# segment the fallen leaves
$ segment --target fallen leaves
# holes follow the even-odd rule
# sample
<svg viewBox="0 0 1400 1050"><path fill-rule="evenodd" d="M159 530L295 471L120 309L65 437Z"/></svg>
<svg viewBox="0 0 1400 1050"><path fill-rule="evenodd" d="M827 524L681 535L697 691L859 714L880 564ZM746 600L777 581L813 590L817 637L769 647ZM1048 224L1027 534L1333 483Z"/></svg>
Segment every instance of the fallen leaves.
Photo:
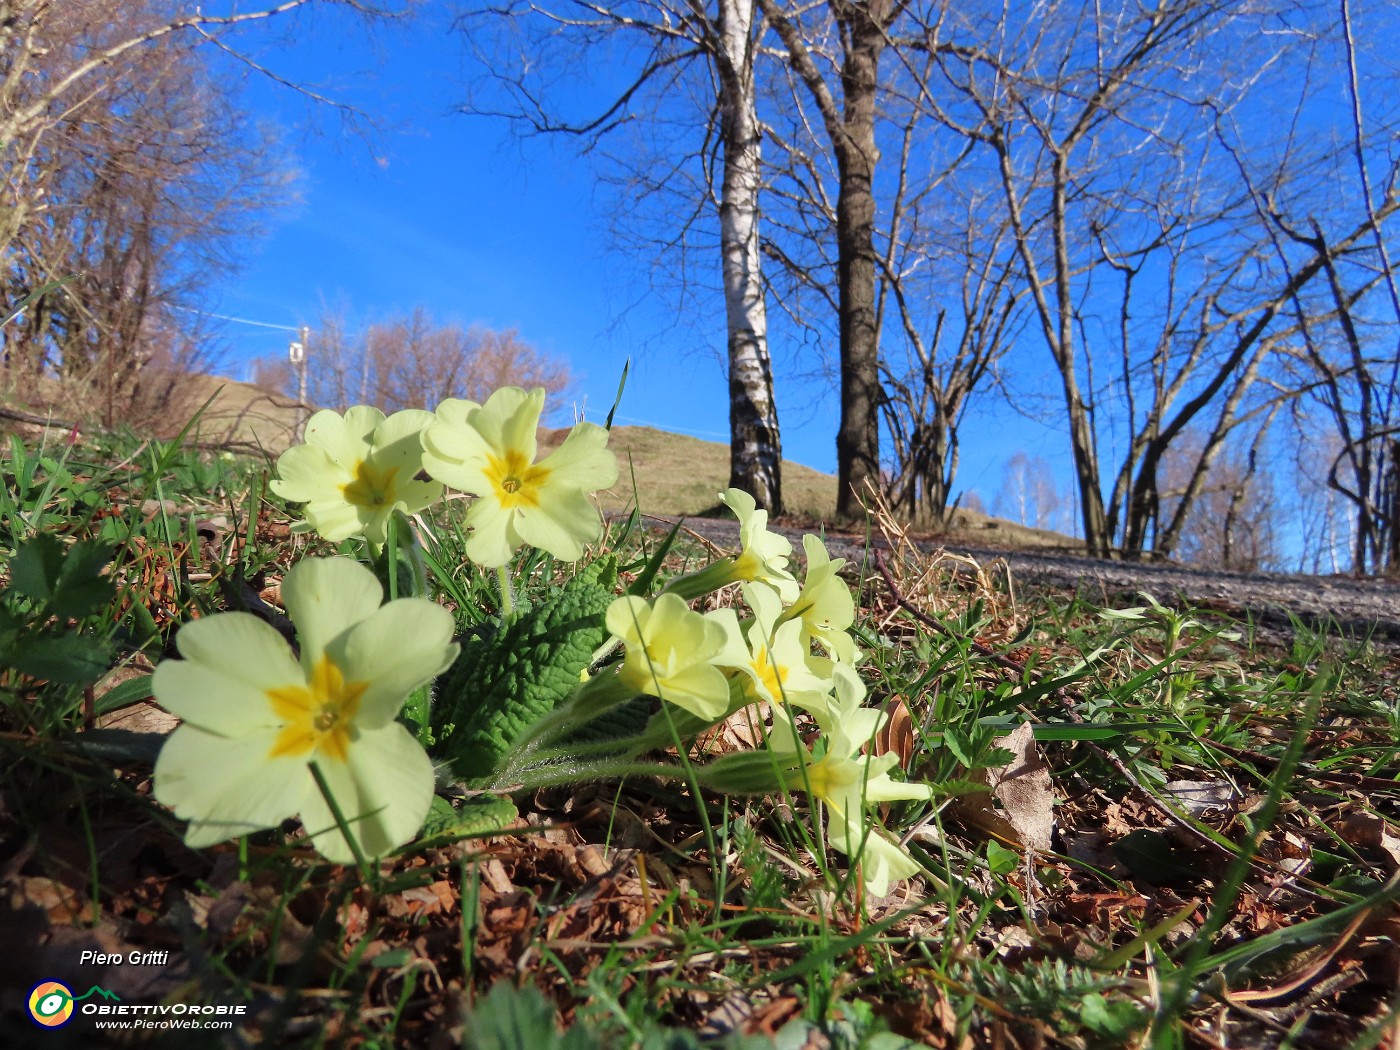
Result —
<svg viewBox="0 0 1400 1050"><path fill-rule="evenodd" d="M958 796L952 803L952 811L959 820L999 840L1038 854L1051 851L1055 822L1054 810L1055 796L1049 768L1035 744L1033 728L1024 722L1013 732L994 741L995 746L1012 752L1013 758L1003 766L978 768L966 774L968 780L986 785L986 790Z"/></svg>

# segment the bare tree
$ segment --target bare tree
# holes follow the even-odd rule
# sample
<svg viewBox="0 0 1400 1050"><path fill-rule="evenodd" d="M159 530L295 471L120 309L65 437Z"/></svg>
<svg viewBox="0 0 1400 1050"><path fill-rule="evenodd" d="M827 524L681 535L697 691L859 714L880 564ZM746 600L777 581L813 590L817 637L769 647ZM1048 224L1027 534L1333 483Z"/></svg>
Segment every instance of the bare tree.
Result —
<svg viewBox="0 0 1400 1050"><path fill-rule="evenodd" d="M996 222L997 202L975 188L964 197L958 184L935 179L916 186L910 163L914 126L906 124L879 283L882 311L892 300L903 335L903 358L886 344L880 359L885 396L880 408L892 446L888 493L892 507L940 526L945 525L958 467L961 425L976 396L991 386L1003 357L1012 349L1024 325L1025 287L1018 283L1009 224ZM942 207L929 207L929 198L934 195Z"/></svg>
<svg viewBox="0 0 1400 1050"><path fill-rule="evenodd" d="M566 392L572 382L567 365L525 342L515 330L496 331L479 326L440 325L421 306L405 317L369 325L354 332L342 313L328 312L311 332L307 382L308 402L314 406L342 411L354 404L370 404L388 413L407 408L433 408L445 398L462 398L480 403L501 386L544 387L553 399ZM258 371L279 385L273 391L293 395L297 378L276 359L258 362Z"/></svg>
<svg viewBox="0 0 1400 1050"><path fill-rule="evenodd" d="M1291 207L1326 178L1331 150L1287 138L1246 142L1230 131L1236 113L1262 118L1271 99L1311 58L1303 46L1273 39L1259 47L1257 27L1271 11L1205 0L1168 0L1148 8L1061 0L1043 5L1032 25L998 8L946 9L903 46L937 57L935 78L921 78L923 104L940 122L978 150L963 173L998 185L1041 336L1058 373L1086 543L1094 553L1171 551L1227 435L1300 390L1257 385L1306 322L1294 309L1306 289L1367 235L1367 224L1346 224L1321 243L1294 243L1281 263L1277 256L1274 206ZM1189 427L1204 427L1207 436L1172 513L1164 519L1157 472L1166 452ZM1271 193L1261 195L1245 173L1266 168ZM1110 435L1123 456L1106 470L1101 449ZM1338 308L1313 302L1316 319L1336 318Z"/></svg>
<svg viewBox="0 0 1400 1050"><path fill-rule="evenodd" d="M315 2L344 4L366 13L384 13L384 9L359 0L285 0L265 7L219 13L199 4L183 12L152 0L133 0L116 8L104 0L0 0L0 163L0 184L5 192L5 209L0 215L0 259L32 209L44 207L35 182L35 160L48 136L64 121L78 117L83 108L101 100L106 92L121 82L132 58L148 46L177 38L210 42L227 49L219 34L249 23L285 14Z"/></svg>
<svg viewBox="0 0 1400 1050"><path fill-rule="evenodd" d="M136 0L116 5L100 0L0 0L0 285L11 302L57 277L77 277L28 308L20 322L3 333L5 382L10 388L48 378L63 379L62 398L113 421L141 390L165 383L170 369L193 364L205 333L195 314L177 312L232 263L278 183L276 153L238 110L229 82L211 74L211 55L245 61L275 79L234 48L228 35L246 24L297 11L313 0L291 0L247 10L225 5L181 7L161 0ZM383 11L356 0L318 0L344 4L369 14Z"/></svg>
<svg viewBox="0 0 1400 1050"><path fill-rule="evenodd" d="M1316 380L1315 397L1332 419L1338 447L1326 473L1328 486L1350 503L1353 513L1351 562L1354 570L1400 573L1400 333L1400 289L1388 237L1397 206L1400 169L1392 150L1399 115L1394 104L1399 79L1389 62L1373 60L1362 67L1367 51L1391 46L1384 32L1370 41L1356 31L1350 0L1339 0L1337 77L1347 96L1350 141L1338 183L1354 185L1349 208L1364 232L1355 250L1342 253L1329 250L1335 237L1315 215L1275 218L1285 240L1326 256L1326 290L1338 322L1330 332L1316 325L1302 324L1302 359Z"/></svg>
<svg viewBox="0 0 1400 1050"><path fill-rule="evenodd" d="M1187 562L1206 567L1248 571L1279 567L1281 552L1278 543L1281 510L1270 470L1263 469L1269 461L1270 419L1256 429L1249 441L1232 440L1222 454L1215 458L1188 509L1179 532L1176 554ZM1197 469L1208 436L1198 429L1190 429L1168 450L1162 465L1162 502L1169 513L1183 497Z"/></svg>
<svg viewBox="0 0 1400 1050"><path fill-rule="evenodd" d="M282 181L263 138L252 132L229 92L207 72L193 41L165 36L122 55L120 67L91 99L56 116L30 157L28 194L36 206L19 208L25 220L13 226L0 282L11 300L56 278L72 277L58 290L33 305L4 333L7 386L31 388L45 376L62 380L62 398L84 415L96 410L105 421L139 422L128 410L146 369L155 377L197 364L202 326L197 316L172 312L194 300L210 279L233 265L232 248L256 232L258 219ZM50 39L58 51L83 48L83 38ZM107 17L107 30L120 34L119 19ZM70 19L83 12L81 3L64 10ZM38 58L56 62L64 56L50 52Z"/></svg>
<svg viewBox="0 0 1400 1050"><path fill-rule="evenodd" d="M364 332L362 353L374 391L371 402L387 412L410 407L431 408L445 398L456 397L481 402L501 386L544 387L553 400L568 389L571 379L566 363L546 355L522 339L516 330L494 331L477 325L463 330L459 325L436 325L424 309L418 308L406 318L371 326Z"/></svg>
<svg viewBox="0 0 1400 1050"><path fill-rule="evenodd" d="M718 243L726 317L727 367L730 401L730 485L746 490L771 512L781 512L781 443L768 342L767 313L761 269L758 198L761 187L761 132L756 109L754 76L757 35L754 0L642 0L608 5L587 0L561 0L557 3L523 3L477 9L461 21L464 30L487 29L475 42L480 62L512 100L507 106L467 104L468 112L507 118L524 134L561 133L578 137L586 150L597 150L607 137L642 114L654 119L669 106L692 114L679 155L668 155L660 165L662 173L643 193L651 196L695 166L703 173L704 194L668 215L667 248L681 245L699 217L696 204L710 203L718 220ZM599 111L575 118L561 116L569 92L560 89L560 69L572 68L579 55L604 56L615 63L618 48L636 60L623 91ZM633 189L652 179L629 159L624 164ZM501 46L513 30L524 33L524 44ZM686 108L692 93L700 98L699 106Z"/></svg>
<svg viewBox="0 0 1400 1050"><path fill-rule="evenodd" d="M904 0L832 0L824 6L791 11L777 0L759 0L760 6L781 42L792 70L809 95L837 167L838 189L834 209L837 262L840 420L837 433L838 517L854 518L862 514L861 494L866 484L878 484L880 476L880 323L876 291L879 262L876 240L877 99L880 93L880 61L890 40L890 29L905 7Z"/></svg>
<svg viewBox="0 0 1400 1050"><path fill-rule="evenodd" d="M993 512L998 516L1035 528L1052 528L1055 522L1060 508L1060 499L1050 465L1043 457L1018 451L1004 464L1001 484L992 504Z"/></svg>

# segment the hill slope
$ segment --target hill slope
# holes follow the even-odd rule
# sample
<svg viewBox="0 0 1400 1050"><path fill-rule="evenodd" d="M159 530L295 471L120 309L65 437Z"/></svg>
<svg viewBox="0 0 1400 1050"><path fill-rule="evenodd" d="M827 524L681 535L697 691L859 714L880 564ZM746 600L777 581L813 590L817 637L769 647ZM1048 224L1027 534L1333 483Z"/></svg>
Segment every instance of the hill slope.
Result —
<svg viewBox="0 0 1400 1050"><path fill-rule="evenodd" d="M605 510L621 511L637 505L644 513L665 516L695 516L717 509L718 495L728 484L728 446L646 426L616 426L608 443L619 458L620 476L616 487L601 495ZM297 420L296 400L245 383L216 376L195 375L184 378L178 396L166 409L170 422L164 436L172 436L201 405L210 401L191 436L195 441L236 444L242 450L261 449L273 459L290 444ZM976 511L958 509L947 535L958 540L1011 548L1074 547L1078 544L1067 536L994 518ZM836 477L785 459L783 467L783 491L788 517L818 523L835 519ZM541 451L551 450L564 440L568 428L545 428L540 433Z"/></svg>

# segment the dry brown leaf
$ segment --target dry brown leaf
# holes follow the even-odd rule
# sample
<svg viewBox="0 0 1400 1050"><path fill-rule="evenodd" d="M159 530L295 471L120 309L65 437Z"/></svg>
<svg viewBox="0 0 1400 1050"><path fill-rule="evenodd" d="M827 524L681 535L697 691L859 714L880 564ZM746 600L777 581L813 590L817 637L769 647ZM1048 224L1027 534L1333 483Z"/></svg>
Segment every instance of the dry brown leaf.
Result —
<svg viewBox="0 0 1400 1050"><path fill-rule="evenodd" d="M99 728L116 728L140 733L170 734L179 724L179 719L166 711L151 700L144 700L109 713L98 718L94 724Z"/></svg>
<svg viewBox="0 0 1400 1050"><path fill-rule="evenodd" d="M898 758L900 768L908 771L914 750L915 736L912 717L902 697L898 695L891 695L881 708L888 716L875 737L875 755L881 755L893 752Z"/></svg>
<svg viewBox="0 0 1400 1050"><path fill-rule="evenodd" d="M45 877L24 877L17 880L9 895L9 909L14 913L30 907L41 911L52 923L66 925L87 919L91 905L82 894L65 883Z"/></svg>
<svg viewBox="0 0 1400 1050"><path fill-rule="evenodd" d="M1400 837L1386 820L1377 814L1365 812L1356 812L1351 814L1342 822L1339 832L1342 838L1350 844L1368 847L1381 851L1392 871L1400 867Z"/></svg>
<svg viewBox="0 0 1400 1050"><path fill-rule="evenodd" d="M1175 803L1195 818L1211 810L1228 808L1236 796L1232 788L1228 783L1216 781L1198 781L1181 780L1169 782L1163 785L1163 791Z"/></svg>
<svg viewBox="0 0 1400 1050"><path fill-rule="evenodd" d="M968 779L985 783L990 790L963 795L955 800L952 809L955 816L965 823L1021 848L1041 852L1050 851L1054 824L1054 793L1048 766L1036 748L1032 727L1026 722L1010 734L995 740L995 746L1011 751L1014 757L1003 767L978 769L969 774Z"/></svg>

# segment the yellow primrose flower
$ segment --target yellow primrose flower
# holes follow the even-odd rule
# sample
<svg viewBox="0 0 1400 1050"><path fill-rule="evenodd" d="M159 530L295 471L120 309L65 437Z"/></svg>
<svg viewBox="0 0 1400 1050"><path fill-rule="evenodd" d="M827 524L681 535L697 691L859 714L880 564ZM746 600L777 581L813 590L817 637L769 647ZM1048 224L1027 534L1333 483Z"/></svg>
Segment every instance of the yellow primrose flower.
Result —
<svg viewBox="0 0 1400 1050"><path fill-rule="evenodd" d="M826 707L832 686L831 679L814 672L809 663L810 646L802 637L803 626L800 620L779 621L782 613L781 599L770 588L746 583L741 590L755 617L744 630L731 607L709 614L725 626L727 643L714 660L719 666L739 671L749 679L749 697L754 700L765 700L775 704L785 701L809 710Z"/></svg>
<svg viewBox="0 0 1400 1050"><path fill-rule="evenodd" d="M880 826L866 823L865 808L868 803L906 799L928 799L932 793L931 786L898 782L889 777L889 770L899 763L893 752L876 757L860 756L861 748L871 742L887 717L883 712L861 706L866 689L849 665L832 664L836 696L825 709L817 708L812 711L827 745L823 756L815 760L796 736L792 722L785 709L774 707L774 725L768 739L769 749L782 753L797 752L805 757L806 769L790 774L788 788L809 790L812 797L824 803L829 813L828 839L835 848L862 861L867 888L876 896L885 896L891 882L912 876L921 868Z"/></svg>
<svg viewBox="0 0 1400 1050"><path fill-rule="evenodd" d="M599 539L602 529L601 517L588 494L614 485L619 474L615 455L605 447L609 433L591 422L576 424L560 447L536 464L537 434L546 391L505 387L492 394L483 405L451 398L438 406L436 422L423 433L424 466L433 478L476 497L467 513L466 522L473 530L466 542L467 557L483 567L503 567L517 547L527 543L571 562L582 556L583 544Z"/></svg>
<svg viewBox="0 0 1400 1050"><path fill-rule="evenodd" d="M767 511L758 509L753 497L736 487L719 494L719 499L737 515L740 525L741 551L738 555L720 560L696 572L673 579L664 590L689 601L735 582L755 583L772 588L786 604L792 602L798 594L798 584L786 567L793 548L788 538L767 531Z"/></svg>
<svg viewBox="0 0 1400 1050"><path fill-rule="evenodd" d="M334 543L362 533L372 544L383 544L387 537L387 524L395 509L411 515L439 500L444 489L439 482L415 480L422 465L421 432L434 420L431 413L421 410L403 410L386 418L376 407L354 405L343 416L327 409L316 413L306 422L305 443L285 450L277 462L278 478L270 483L272 490L290 501L303 503L307 526Z"/></svg>
<svg viewBox="0 0 1400 1050"><path fill-rule="evenodd" d="M619 677L624 685L638 692L657 696L707 720L720 717L728 708L730 698L728 682L721 670L711 662L726 645L726 631L719 621L691 610L679 596L662 593L652 605L639 596L621 596L610 605L604 618L609 631L624 642L625 654Z"/></svg>
<svg viewBox="0 0 1400 1050"><path fill-rule="evenodd" d="M757 503L751 495L737 488L730 488L720 495L721 501L739 517L742 548L733 565L732 573L735 580L761 583L772 587L788 604L797 596L798 588L795 579L786 567L792 551L791 542L783 536L767 531L767 511L757 509Z"/></svg>
<svg viewBox="0 0 1400 1050"><path fill-rule="evenodd" d="M833 659L848 664L856 663L857 655L855 641L848 632L854 621L855 607L849 586L837 574L846 563L844 559L831 559L820 538L809 534L803 537L806 566L805 578L798 596L782 614L780 622L800 621L804 641L817 640Z"/></svg>
<svg viewBox="0 0 1400 1050"><path fill-rule="evenodd" d="M302 559L283 581L281 594L301 641L300 662L277 630L251 614L236 612L207 616L185 625L175 637L182 659L162 661L154 673L151 690L158 701L184 721L163 745L154 770L155 797L189 823L184 842L197 848L270 827L298 814L317 849L332 862L351 863L355 858L309 768L315 763L365 856L379 856L411 840L423 823L433 796L434 773L424 749L396 718L408 694L449 667L456 654L451 613L430 600L406 597L381 606L383 590L371 571L348 558Z"/></svg>

